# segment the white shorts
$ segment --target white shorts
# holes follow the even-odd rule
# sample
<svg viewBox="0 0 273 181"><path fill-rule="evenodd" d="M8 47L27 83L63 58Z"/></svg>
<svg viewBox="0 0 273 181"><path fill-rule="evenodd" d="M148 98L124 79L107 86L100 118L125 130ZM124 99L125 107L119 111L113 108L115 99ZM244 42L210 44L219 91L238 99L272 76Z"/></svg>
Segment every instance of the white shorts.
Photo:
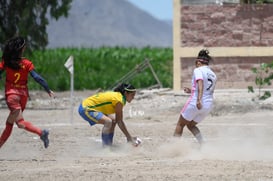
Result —
<svg viewBox="0 0 273 181"><path fill-rule="evenodd" d="M206 105L202 105L202 109L198 110L196 106L197 105L191 104L186 104L181 111L181 113L182 117L188 121L192 121L199 123L209 114L212 109L212 104Z"/></svg>

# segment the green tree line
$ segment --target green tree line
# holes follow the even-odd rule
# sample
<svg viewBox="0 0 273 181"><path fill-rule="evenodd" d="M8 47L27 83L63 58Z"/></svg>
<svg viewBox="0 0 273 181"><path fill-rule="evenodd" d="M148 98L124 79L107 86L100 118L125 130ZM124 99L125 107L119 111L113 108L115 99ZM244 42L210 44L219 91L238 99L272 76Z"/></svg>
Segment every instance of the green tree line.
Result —
<svg viewBox="0 0 273 181"><path fill-rule="evenodd" d="M27 39L28 45L28 52L37 49L44 49L48 42L48 36L46 32L46 26L48 25L49 21L48 22L49 17L57 20L61 17L67 17L71 4L72 0L1 0L0 3L0 47L3 48L5 41L13 37L18 35L22 36Z"/></svg>

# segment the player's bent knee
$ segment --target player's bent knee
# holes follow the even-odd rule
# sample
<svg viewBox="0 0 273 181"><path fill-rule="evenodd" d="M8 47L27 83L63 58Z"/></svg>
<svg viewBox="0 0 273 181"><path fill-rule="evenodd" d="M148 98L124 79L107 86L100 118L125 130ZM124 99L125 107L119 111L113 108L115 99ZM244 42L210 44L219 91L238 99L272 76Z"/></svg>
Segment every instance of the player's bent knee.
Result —
<svg viewBox="0 0 273 181"><path fill-rule="evenodd" d="M22 124L18 123L16 123L18 128L24 129L26 127Z"/></svg>
<svg viewBox="0 0 273 181"><path fill-rule="evenodd" d="M184 127L186 124L180 121L177 123L177 126Z"/></svg>
<svg viewBox="0 0 273 181"><path fill-rule="evenodd" d="M187 127L189 130L195 130L197 128L196 125L197 124L188 124Z"/></svg>
<svg viewBox="0 0 273 181"><path fill-rule="evenodd" d="M10 115L15 117L19 115L21 110L19 109L14 109L16 110L12 110L10 113Z"/></svg>
<svg viewBox="0 0 273 181"><path fill-rule="evenodd" d="M112 127L112 120L111 119L107 119L106 121L105 119L104 125L105 127L110 128Z"/></svg>

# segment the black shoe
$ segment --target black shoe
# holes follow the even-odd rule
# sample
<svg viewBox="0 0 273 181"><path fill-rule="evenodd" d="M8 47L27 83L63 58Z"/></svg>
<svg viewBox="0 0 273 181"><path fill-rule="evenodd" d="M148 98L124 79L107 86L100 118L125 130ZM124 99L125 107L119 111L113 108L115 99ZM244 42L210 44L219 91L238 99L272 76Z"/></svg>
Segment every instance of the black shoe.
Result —
<svg viewBox="0 0 273 181"><path fill-rule="evenodd" d="M44 147L47 148L49 145L49 138L48 140L49 131L47 130L43 130L42 132L42 136L41 134L40 138L43 142L44 143Z"/></svg>

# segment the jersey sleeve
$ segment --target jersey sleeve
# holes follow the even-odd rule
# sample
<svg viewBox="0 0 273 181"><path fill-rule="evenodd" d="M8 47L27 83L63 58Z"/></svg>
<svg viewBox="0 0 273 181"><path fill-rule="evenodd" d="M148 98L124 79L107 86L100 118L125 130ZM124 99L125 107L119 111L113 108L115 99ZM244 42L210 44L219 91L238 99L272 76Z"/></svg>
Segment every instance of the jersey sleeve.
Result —
<svg viewBox="0 0 273 181"><path fill-rule="evenodd" d="M28 72L30 72L35 69L34 65L30 60L26 60L25 58L24 65L25 67Z"/></svg>
<svg viewBox="0 0 273 181"><path fill-rule="evenodd" d="M203 80L203 75L201 70L197 68L196 69L195 67L194 72L195 81L199 80Z"/></svg>
<svg viewBox="0 0 273 181"><path fill-rule="evenodd" d="M50 90L49 87L47 83L44 78L40 76L37 72L34 71L36 70L32 70L30 73L31 75L37 83L39 83L49 94Z"/></svg>

